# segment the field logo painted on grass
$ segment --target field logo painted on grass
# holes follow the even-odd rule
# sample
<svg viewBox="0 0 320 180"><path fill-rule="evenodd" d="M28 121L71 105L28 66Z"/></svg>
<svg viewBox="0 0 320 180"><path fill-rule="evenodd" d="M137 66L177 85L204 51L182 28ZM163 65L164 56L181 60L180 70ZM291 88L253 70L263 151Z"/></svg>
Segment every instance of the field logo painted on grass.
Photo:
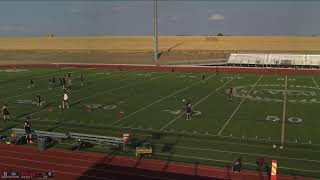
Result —
<svg viewBox="0 0 320 180"><path fill-rule="evenodd" d="M95 104L86 104L85 107L91 109L96 109L101 108L105 110L112 110L118 107L117 105L109 105Z"/></svg>
<svg viewBox="0 0 320 180"><path fill-rule="evenodd" d="M167 112L174 115L179 115L185 112L186 111L180 110L164 110L162 111ZM202 112L198 111L193 111L192 115L198 116L202 114Z"/></svg>
<svg viewBox="0 0 320 180"><path fill-rule="evenodd" d="M318 89L319 88L307 86L293 85L288 86L293 89L295 90L284 90L282 89L283 85L256 85L256 87L261 87L261 89L257 90L253 90L249 95L248 93L249 89L253 86L251 85L247 85L245 86L238 86L234 87L234 97L245 98L251 100L261 101L268 102L283 102L282 98L279 96L282 96L285 94L289 96L291 98L286 102L293 103L320 103L320 100L316 99L317 94L318 90ZM293 97L300 97L298 98L304 97L304 99L296 99ZM227 89L225 93L229 93L229 89ZM278 96L273 98L272 96ZM278 89L273 89L273 88L277 88Z"/></svg>
<svg viewBox="0 0 320 180"><path fill-rule="evenodd" d="M281 118L278 116L267 116L265 119L266 121L279 122L281 121ZM287 121L293 123L302 123L303 120L301 118L297 117L291 117L287 118Z"/></svg>

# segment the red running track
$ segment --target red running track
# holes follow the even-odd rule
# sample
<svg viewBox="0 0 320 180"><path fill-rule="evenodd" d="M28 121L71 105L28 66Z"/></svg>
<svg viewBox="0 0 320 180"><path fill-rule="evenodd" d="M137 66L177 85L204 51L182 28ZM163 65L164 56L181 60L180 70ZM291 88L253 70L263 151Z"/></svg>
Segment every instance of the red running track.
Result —
<svg viewBox="0 0 320 180"><path fill-rule="evenodd" d="M36 147L10 145L4 144L0 144L0 171L8 171L12 170L17 171L53 171L55 175L53 179L58 180L107 180L150 179L163 180L179 179L188 180L194 179L205 180L209 179L226 180L267 180L268 178L266 174L253 171L243 171L239 173L230 171L226 169L208 166L200 165L178 163L147 159L138 159L130 157L107 155L94 153L78 152L56 149L50 149L46 151L38 151ZM285 176L280 176L277 180L314 180L311 178Z"/></svg>

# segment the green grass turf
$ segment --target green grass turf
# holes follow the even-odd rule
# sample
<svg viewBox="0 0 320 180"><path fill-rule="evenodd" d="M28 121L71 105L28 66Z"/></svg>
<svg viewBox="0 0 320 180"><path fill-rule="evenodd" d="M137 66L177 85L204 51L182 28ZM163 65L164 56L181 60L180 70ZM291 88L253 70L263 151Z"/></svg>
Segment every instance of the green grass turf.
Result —
<svg viewBox="0 0 320 180"><path fill-rule="evenodd" d="M206 80L202 82L202 73L179 72L122 71L114 70L70 69L27 69L27 71L20 71L12 72L0 71L0 103L7 103L11 114L11 120L7 122L0 121L1 133L9 133L8 129L15 127L22 128L27 115L32 117L33 129L58 132L77 132L121 137L123 133L130 133L135 144L146 141L153 144L155 154L154 158L175 161L214 165L226 167L237 158L241 157L245 169L258 169L255 163L255 159L263 157L270 163L273 159L279 160L279 173L285 174L320 177L320 143L318 130L319 124L317 113L320 102L320 78L316 76L293 75L287 76L287 85L285 75L226 74L206 74ZM60 84L58 79L68 72L72 73L73 85L69 93L71 108L67 109L60 109L63 91L59 85L52 90L48 90L48 80L53 74L56 79L56 84ZM184 113L186 103L182 100L190 99L193 106L194 114L188 122ZM283 151L278 148L280 144L283 113L285 110L285 142ZM46 103L44 108L37 107L31 102L36 100L36 94L41 94L42 98ZM108 147L94 146L85 150L111 153L112 149ZM56 147L70 148L72 140L67 140ZM231 84L234 88L233 99L228 99L228 90ZM31 77L35 82L37 86L33 88L28 88ZM80 86L80 74L84 74L85 86ZM134 155L132 150L116 152L121 154ZM283 105L286 92L286 109ZM91 112L86 111L87 107L91 107ZM277 145L276 149L271 148L273 144Z"/></svg>

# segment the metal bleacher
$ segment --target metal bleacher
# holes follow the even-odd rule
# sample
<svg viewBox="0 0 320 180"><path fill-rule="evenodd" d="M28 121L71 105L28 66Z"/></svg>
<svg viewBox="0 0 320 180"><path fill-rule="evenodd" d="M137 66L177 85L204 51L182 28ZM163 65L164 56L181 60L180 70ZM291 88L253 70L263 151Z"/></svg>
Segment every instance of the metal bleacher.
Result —
<svg viewBox="0 0 320 180"><path fill-rule="evenodd" d="M227 62L227 64L232 65L256 65L269 66L267 65L274 66L298 66L307 67L314 66L319 67L320 65L320 55L295 54L243 54L239 54L233 53L235 54L230 54L230 56Z"/></svg>

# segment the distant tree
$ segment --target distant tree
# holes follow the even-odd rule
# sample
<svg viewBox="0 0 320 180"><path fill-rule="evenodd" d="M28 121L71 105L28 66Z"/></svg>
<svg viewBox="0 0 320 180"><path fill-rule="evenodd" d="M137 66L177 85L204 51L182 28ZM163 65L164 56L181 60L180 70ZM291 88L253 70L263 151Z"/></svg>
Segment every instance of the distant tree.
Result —
<svg viewBox="0 0 320 180"><path fill-rule="evenodd" d="M223 34L222 33L218 33L217 36L223 36Z"/></svg>

